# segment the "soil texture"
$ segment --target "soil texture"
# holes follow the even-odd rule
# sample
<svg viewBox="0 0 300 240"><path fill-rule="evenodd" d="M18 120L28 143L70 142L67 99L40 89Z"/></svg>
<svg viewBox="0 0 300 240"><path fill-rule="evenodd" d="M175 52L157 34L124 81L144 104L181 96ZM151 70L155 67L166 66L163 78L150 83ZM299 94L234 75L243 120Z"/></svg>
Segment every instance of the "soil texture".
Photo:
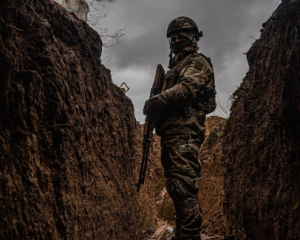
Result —
<svg viewBox="0 0 300 240"><path fill-rule="evenodd" d="M227 222L226 231L228 239L250 240L283 240L300 239L300 147L300 100L299 96L300 88L300 0L283 0L267 22L262 25L261 36L252 46L246 55L249 65L249 70L240 86L233 95L234 100L224 136L224 161L226 165L225 184L225 214Z"/></svg>
<svg viewBox="0 0 300 240"><path fill-rule="evenodd" d="M138 176L141 153L141 133L139 124L135 120L132 102L124 94L121 90L112 83L110 72L100 62L102 43L99 35L84 22L55 2L46 0L21 0L15 1L3 0L0 4L0 169L0 239L99 239L104 240L125 239L138 239L139 231L154 225L154 196L150 190L151 184L147 184L141 189L141 193L137 195L135 186Z"/></svg>

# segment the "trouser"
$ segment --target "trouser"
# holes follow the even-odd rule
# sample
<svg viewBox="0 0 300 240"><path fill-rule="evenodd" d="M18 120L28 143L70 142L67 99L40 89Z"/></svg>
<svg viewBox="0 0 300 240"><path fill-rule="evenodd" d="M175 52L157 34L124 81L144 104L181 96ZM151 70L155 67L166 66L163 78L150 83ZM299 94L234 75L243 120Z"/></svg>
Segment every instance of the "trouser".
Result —
<svg viewBox="0 0 300 240"><path fill-rule="evenodd" d="M176 215L176 236L172 239L200 239L200 235L202 220L202 214L198 199L198 188L195 181L200 177L201 164L198 159L198 151L204 139L194 138L187 135L180 135L173 137L163 137L161 142L162 152L162 159L161 159L166 179L166 187L169 194L173 201Z"/></svg>

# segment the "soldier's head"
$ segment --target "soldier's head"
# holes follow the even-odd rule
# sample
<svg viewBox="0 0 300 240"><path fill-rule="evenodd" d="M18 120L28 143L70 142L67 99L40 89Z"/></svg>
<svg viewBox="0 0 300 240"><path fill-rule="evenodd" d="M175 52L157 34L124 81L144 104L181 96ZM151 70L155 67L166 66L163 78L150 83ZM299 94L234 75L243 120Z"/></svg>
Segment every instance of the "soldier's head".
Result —
<svg viewBox="0 0 300 240"><path fill-rule="evenodd" d="M198 42L201 36L201 31L199 34L198 29L198 28L195 22L191 19L187 17L182 16L175 19L171 21L168 27L167 32L167 38L169 38L170 46L171 50L175 55L183 49L190 46L197 46L197 40Z"/></svg>

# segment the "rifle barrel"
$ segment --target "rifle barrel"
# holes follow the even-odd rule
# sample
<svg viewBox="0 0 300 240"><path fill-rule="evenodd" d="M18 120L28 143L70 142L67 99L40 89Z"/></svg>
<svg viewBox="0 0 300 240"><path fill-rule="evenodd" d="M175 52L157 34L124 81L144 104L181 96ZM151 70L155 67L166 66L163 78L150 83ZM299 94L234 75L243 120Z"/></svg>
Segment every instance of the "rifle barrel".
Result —
<svg viewBox="0 0 300 240"><path fill-rule="evenodd" d="M147 162L149 153L149 146L151 141L148 139L144 138L143 149L143 153L141 165L139 179L137 185L136 183L137 188L137 192L139 192L141 184L144 184L145 178L145 174L147 166Z"/></svg>

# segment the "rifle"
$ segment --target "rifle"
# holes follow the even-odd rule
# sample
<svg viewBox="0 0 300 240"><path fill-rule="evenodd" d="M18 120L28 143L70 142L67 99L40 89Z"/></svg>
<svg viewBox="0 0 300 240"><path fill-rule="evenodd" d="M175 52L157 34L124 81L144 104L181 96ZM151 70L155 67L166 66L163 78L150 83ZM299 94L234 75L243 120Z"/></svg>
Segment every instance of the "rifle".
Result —
<svg viewBox="0 0 300 240"><path fill-rule="evenodd" d="M137 185L136 183L137 188L137 192L139 192L141 184L144 184L149 151L150 146L153 140L153 132L156 120L156 116L157 117L155 113L150 113L152 114L147 114L146 116L143 133L143 150L142 159L139 178ZM153 85L150 92L150 98L158 94L163 90L166 88L166 83L164 80L165 72L162 66L163 65L158 64L154 80ZM151 100L150 103L151 105Z"/></svg>

